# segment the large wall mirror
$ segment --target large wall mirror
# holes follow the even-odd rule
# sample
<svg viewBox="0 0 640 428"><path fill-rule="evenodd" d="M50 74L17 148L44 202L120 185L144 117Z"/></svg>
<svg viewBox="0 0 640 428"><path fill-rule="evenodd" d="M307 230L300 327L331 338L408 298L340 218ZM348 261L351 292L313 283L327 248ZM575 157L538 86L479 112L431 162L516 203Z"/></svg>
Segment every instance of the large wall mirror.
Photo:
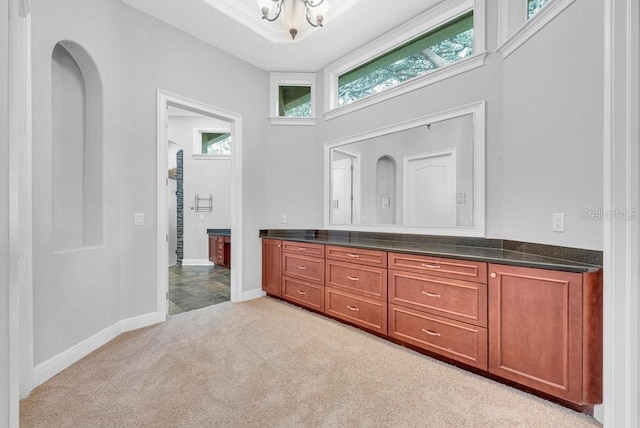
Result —
<svg viewBox="0 0 640 428"><path fill-rule="evenodd" d="M333 229L466 236L484 236L484 168L485 102L480 102L437 114L331 142L325 143L325 227Z"/></svg>

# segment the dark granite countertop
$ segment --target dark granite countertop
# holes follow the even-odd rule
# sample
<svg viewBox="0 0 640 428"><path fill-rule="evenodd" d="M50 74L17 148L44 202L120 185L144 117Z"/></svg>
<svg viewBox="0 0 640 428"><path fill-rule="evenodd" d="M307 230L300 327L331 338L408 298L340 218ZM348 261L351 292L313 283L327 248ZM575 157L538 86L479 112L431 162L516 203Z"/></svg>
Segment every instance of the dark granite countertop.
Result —
<svg viewBox="0 0 640 428"><path fill-rule="evenodd" d="M302 242L345 246L357 248L399 252L478 261L581 273L601 270L602 260L602 251L597 251L505 240L485 238L445 237L437 236L359 232L320 230L272 230L260 230L260 237Z"/></svg>
<svg viewBox="0 0 640 428"><path fill-rule="evenodd" d="M207 229L207 234L210 235L227 236L231 236L231 234L230 229Z"/></svg>

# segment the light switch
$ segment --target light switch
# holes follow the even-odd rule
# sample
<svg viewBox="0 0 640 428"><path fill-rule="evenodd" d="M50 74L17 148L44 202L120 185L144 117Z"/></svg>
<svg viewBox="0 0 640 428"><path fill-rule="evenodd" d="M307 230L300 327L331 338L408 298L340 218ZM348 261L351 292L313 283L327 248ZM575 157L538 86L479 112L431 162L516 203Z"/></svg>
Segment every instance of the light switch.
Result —
<svg viewBox="0 0 640 428"><path fill-rule="evenodd" d="M135 213L134 216L134 225L137 226L143 226L144 224L144 213Z"/></svg>

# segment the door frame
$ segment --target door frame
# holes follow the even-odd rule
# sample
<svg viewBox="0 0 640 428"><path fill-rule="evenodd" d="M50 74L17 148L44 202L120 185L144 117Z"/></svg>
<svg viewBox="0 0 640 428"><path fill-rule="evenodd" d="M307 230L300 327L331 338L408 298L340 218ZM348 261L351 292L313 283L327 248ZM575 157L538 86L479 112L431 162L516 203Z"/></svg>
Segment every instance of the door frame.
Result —
<svg viewBox="0 0 640 428"><path fill-rule="evenodd" d="M333 173L334 153L339 153L352 159L352 168L353 166L351 184L352 188L351 215L352 220L350 224L356 224L360 222L361 204L361 154L359 153L353 152L339 148L334 148L330 153L331 161L330 159L331 176ZM330 198L333 198L333 187L330 188ZM333 186L332 179L331 181L331 186ZM332 215L330 211L330 219Z"/></svg>
<svg viewBox="0 0 640 428"><path fill-rule="evenodd" d="M234 244L231 249L232 254L231 258L234 262L231 266L230 298L232 302L241 302L242 266L242 166L242 116L238 114L211 106L182 96L158 89L157 94L157 244L157 276L158 280L157 303L157 317L158 323L166 320L168 312L167 304L168 282L168 203L167 198L168 138L168 129L167 108L171 106L229 122L233 139L233 149L231 157L231 231Z"/></svg>

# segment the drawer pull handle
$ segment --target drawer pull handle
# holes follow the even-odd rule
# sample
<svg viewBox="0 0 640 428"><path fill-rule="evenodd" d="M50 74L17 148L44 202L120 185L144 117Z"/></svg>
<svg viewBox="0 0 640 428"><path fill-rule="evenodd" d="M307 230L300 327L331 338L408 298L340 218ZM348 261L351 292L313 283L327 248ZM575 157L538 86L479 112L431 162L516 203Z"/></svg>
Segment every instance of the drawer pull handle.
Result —
<svg viewBox="0 0 640 428"><path fill-rule="evenodd" d="M428 269L440 269L440 266L438 265L434 265L426 264L422 263L421 266Z"/></svg>
<svg viewBox="0 0 640 428"><path fill-rule="evenodd" d="M429 335L434 336L441 336L441 334L436 332L430 331L432 330L422 329L423 332Z"/></svg>
<svg viewBox="0 0 640 428"><path fill-rule="evenodd" d="M357 277L347 276L348 279L352 281L358 281L361 280Z"/></svg>
<svg viewBox="0 0 640 428"><path fill-rule="evenodd" d="M359 311L359 308L348 305L347 304L347 308L352 311Z"/></svg>
<svg viewBox="0 0 640 428"><path fill-rule="evenodd" d="M433 293L425 291L422 291L422 295L423 294L429 297L439 298L442 296L439 294Z"/></svg>
<svg viewBox="0 0 640 428"><path fill-rule="evenodd" d="M347 256L353 258L358 258L361 256L357 254L355 254L347 253Z"/></svg>
<svg viewBox="0 0 640 428"><path fill-rule="evenodd" d="M308 267L301 265L296 266L298 267L298 269L302 270L306 270L307 268Z"/></svg>
<svg viewBox="0 0 640 428"><path fill-rule="evenodd" d="M306 295L306 292L298 290L297 289L297 293L301 295Z"/></svg>
<svg viewBox="0 0 640 428"><path fill-rule="evenodd" d="M304 247L298 247L296 248L300 251L306 251L306 248Z"/></svg>

